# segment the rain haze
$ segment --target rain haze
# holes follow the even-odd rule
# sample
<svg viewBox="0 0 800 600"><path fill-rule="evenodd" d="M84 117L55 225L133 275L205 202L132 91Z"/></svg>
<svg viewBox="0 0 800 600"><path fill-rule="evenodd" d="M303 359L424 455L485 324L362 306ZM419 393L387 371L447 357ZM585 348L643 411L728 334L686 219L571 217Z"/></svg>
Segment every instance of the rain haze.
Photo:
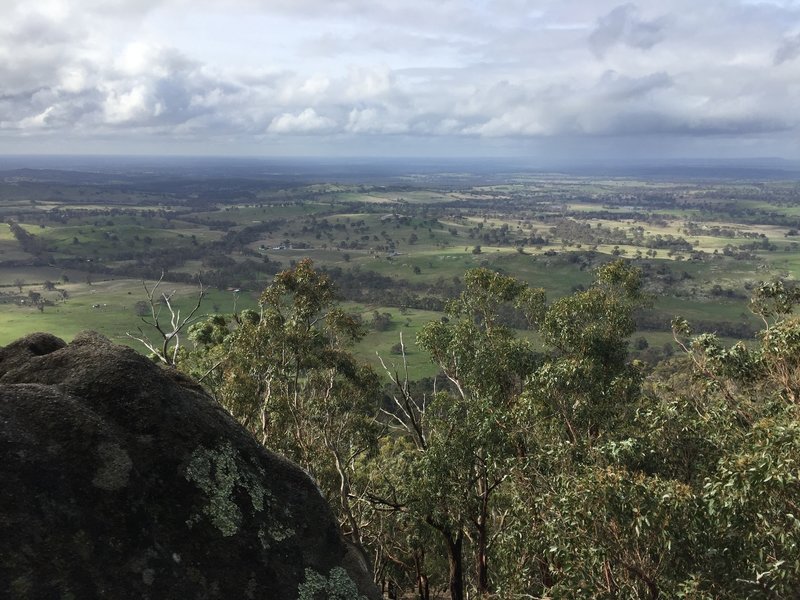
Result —
<svg viewBox="0 0 800 600"><path fill-rule="evenodd" d="M674 0L628 2L597 0L341 0L4 0L0 6L0 150L5 154L132 154L246 156L503 156L588 159L800 157L800 1Z"/></svg>

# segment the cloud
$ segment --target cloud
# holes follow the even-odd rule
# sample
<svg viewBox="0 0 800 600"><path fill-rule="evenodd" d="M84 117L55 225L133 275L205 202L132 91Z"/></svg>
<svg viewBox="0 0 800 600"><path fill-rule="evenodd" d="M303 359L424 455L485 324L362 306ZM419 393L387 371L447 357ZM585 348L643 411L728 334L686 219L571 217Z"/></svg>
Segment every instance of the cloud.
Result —
<svg viewBox="0 0 800 600"><path fill-rule="evenodd" d="M406 133L409 128L408 124L403 122L402 118L398 118L383 107L372 107L360 109L355 108L350 111L345 129L348 133L361 134L389 134Z"/></svg>
<svg viewBox="0 0 800 600"><path fill-rule="evenodd" d="M617 101L623 101L638 98L656 91L673 87L675 83L672 77L666 72L651 73L640 77L631 77L612 71L606 71L598 81L597 90L607 99Z"/></svg>
<svg viewBox="0 0 800 600"><path fill-rule="evenodd" d="M298 114L284 113L274 118L267 129L271 133L288 134L299 133L304 134L330 132L336 127L336 121L330 118L324 116L318 115L313 108L307 108Z"/></svg>
<svg viewBox="0 0 800 600"><path fill-rule="evenodd" d="M603 57L615 45L620 44L639 49L650 49L665 38L665 23L663 19L658 19L649 21L639 18L639 10L636 5L630 3L616 7L598 20L597 25L589 37L589 43L592 50L598 57Z"/></svg>
<svg viewBox="0 0 800 600"><path fill-rule="evenodd" d="M774 57L774 63L776 66L795 59L800 55L800 33L794 36L786 38L783 41L776 51Z"/></svg>
<svg viewBox="0 0 800 600"><path fill-rule="evenodd" d="M0 150L13 147L22 135L47 141L64 138L109 140L122 151L130 140L175 138L207 147L208 140L228 139L244 145L297 136L297 146L313 147L315 136L341 140L389 139L425 150L433 138L470 139L462 145L494 144L499 139L556 139L560 136L607 137L772 135L776 132L800 132L797 99L800 94L800 7L795 3L745 3L734 0L640 0L623 5L616 0L494 0L490 2L357 0L350 2L300 0L43 0L36 3L17 3L0 22ZM213 33L202 36L181 33L205 31L214 24Z"/></svg>

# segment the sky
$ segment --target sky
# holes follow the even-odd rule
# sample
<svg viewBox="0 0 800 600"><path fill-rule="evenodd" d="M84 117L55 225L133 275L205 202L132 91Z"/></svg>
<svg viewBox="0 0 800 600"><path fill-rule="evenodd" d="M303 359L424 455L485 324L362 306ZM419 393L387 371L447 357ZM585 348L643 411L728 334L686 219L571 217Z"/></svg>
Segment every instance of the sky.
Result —
<svg viewBox="0 0 800 600"><path fill-rule="evenodd" d="M122 154L290 156L508 156L573 160L768 157L800 159L800 0L315 0L0 0L0 154Z"/></svg>

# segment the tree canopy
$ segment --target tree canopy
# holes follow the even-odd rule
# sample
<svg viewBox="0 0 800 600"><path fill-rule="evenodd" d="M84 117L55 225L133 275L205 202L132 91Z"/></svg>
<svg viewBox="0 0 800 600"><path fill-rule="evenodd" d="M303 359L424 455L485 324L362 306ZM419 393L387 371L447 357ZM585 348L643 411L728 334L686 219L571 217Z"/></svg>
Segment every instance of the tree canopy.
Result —
<svg viewBox="0 0 800 600"><path fill-rule="evenodd" d="M381 392L379 376L353 356L348 345L364 333L360 322L337 307L334 285L307 260L277 275L261 296L258 310L210 318L190 328L195 349L180 354L180 366L200 378L220 402L265 444L304 465L339 512L342 531L373 564L376 580L426 600L442 589L454 600L470 597L537 598L788 598L800 596L800 319L792 313L800 294L783 282L767 282L756 290L751 307L765 322L758 344L725 346L714 334L693 335L686 320L674 321L675 342L683 351L648 374L627 353L636 310L648 304L639 271L621 259L599 267L589 287L549 302L543 291L507 275L480 268L465 273L463 292L447 305L447 318L426 324L415 341L440 370L432 385L409 381L405 369L386 367L389 382ZM397 357L404 359L408 341L401 338ZM525 333L506 323L527 321Z"/></svg>

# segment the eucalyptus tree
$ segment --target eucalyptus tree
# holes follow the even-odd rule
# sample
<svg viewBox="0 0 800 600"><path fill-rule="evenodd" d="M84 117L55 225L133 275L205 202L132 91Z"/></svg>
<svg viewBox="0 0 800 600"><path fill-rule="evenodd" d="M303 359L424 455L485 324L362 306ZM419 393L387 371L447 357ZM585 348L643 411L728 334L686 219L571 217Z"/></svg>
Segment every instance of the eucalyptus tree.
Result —
<svg viewBox="0 0 800 600"><path fill-rule="evenodd" d="M608 471L608 454L619 450L613 444L629 432L641 390L641 373L627 358L627 338L635 331L634 312L648 302L639 271L624 261L614 261L598 268L592 286L544 305L540 302L531 304L530 320L542 339L546 354L529 375L514 415L521 447L513 479L510 528L501 541L505 573L516 573L514 580L506 575L504 592L560 596L579 593L589 597L630 593L646 595L649 575L638 559L637 548L647 547L614 541L638 524L627 516L647 493L634 485L627 488L627 473ZM620 495L617 507L607 501L617 488Z"/></svg>
<svg viewBox="0 0 800 600"><path fill-rule="evenodd" d="M503 537L505 592L557 598L579 597L592 598L791 598L800 595L800 516L798 512L800 447L797 395L800 372L800 320L792 314L800 294L780 282L761 285L751 305L766 323L758 344L738 343L728 347L712 334L692 335L685 320L675 320L675 338L685 355L661 370L642 388L635 367L624 358L624 333L630 330L630 310L643 299L633 270L613 263L600 271L594 288L555 302L541 315L540 333L556 350L530 378L520 422L528 433L526 463L514 472L515 498L512 535Z"/></svg>
<svg viewBox="0 0 800 600"><path fill-rule="evenodd" d="M407 380L396 375L392 377L396 385L395 409L389 413L400 436L407 441L401 448L403 460L393 457L394 468L383 470L375 489L382 489L376 502L436 533L443 547L448 566L447 583L452 600L464 599L464 557L467 546L474 556L474 580L477 593L484 596L490 589L489 551L492 537L494 498L509 476L517 449L515 437L510 432L511 416L522 391L524 378L535 365L536 355L531 342L520 338L498 318L501 306L508 303L527 307L544 302L544 294L513 278L485 269L474 269L465 273L463 293L447 307L447 319L428 323L417 337L417 344L428 352L443 376L442 387L428 398L419 398L410 393Z"/></svg>
<svg viewBox="0 0 800 600"><path fill-rule="evenodd" d="M538 311L529 315L549 352L547 359L531 375L526 388L526 417L532 425L542 423L560 428L559 438L567 440L578 451L586 450L615 425L626 421L639 392L641 379L638 369L628 361L628 338L636 329L634 312L648 303L639 270L620 260L603 265L597 269L594 282L589 288L558 299L546 307L534 306Z"/></svg>
<svg viewBox="0 0 800 600"><path fill-rule="evenodd" d="M359 547L363 547L361 529L351 483L356 460L376 446L380 428L374 418L378 394L378 378L371 368L355 359L348 347L363 335L360 322L337 307L335 286L328 276L314 269L311 260L302 260L293 268L279 273L260 296L259 311L245 311L229 319L217 316L195 327L192 332L202 357L187 361L197 374L206 369L205 376L212 382L216 396L225 408L269 448L297 462L314 477L327 497L338 506L344 534Z"/></svg>
<svg viewBox="0 0 800 600"><path fill-rule="evenodd" d="M794 312L800 301L800 288L778 281L761 284L754 293L750 309L764 320L757 344L739 342L728 348L712 333L692 336L687 321L678 318L673 324L675 338L690 360L696 397L692 405L695 427L703 427L704 437L715 451L694 467L696 474L691 482L696 500L695 533L697 551L694 557L697 572L690 582L698 596L726 598L800 598L800 441L800 318Z"/></svg>

